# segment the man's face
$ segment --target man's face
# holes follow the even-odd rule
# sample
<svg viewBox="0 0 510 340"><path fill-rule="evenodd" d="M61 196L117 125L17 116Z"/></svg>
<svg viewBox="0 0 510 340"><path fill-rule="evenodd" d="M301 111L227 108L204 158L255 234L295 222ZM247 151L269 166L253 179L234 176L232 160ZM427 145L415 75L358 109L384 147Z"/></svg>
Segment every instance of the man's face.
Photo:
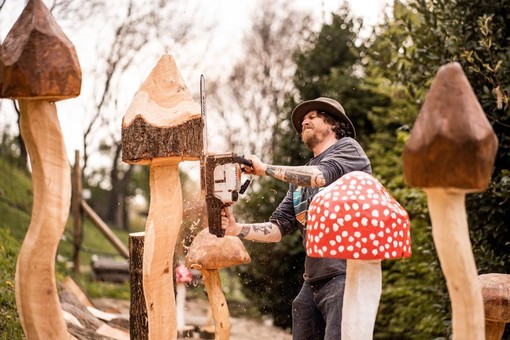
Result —
<svg viewBox="0 0 510 340"><path fill-rule="evenodd" d="M301 135L302 139L305 144L309 149L313 149L317 145L323 141L330 134L334 134L332 129L332 125L326 123L322 116L320 116L316 110L307 113L304 117L302 123L302 130Z"/></svg>

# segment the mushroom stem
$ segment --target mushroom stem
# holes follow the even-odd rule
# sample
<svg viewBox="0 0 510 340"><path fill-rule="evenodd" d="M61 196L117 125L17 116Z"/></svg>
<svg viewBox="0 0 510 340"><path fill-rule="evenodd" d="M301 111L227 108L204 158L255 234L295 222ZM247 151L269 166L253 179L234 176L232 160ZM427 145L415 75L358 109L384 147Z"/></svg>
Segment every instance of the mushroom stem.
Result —
<svg viewBox="0 0 510 340"><path fill-rule="evenodd" d="M372 339L375 321L382 289L382 279L381 260L347 260L346 281L344 293L342 316L342 340L359 340Z"/></svg>
<svg viewBox="0 0 510 340"><path fill-rule="evenodd" d="M428 199L428 204L432 225L432 233L437 253L445 278L451 300L452 314L452 333L453 339L485 339L484 322L484 308L482 295L477 276L477 270L470 242L465 205L465 191L456 189L434 188L425 188Z"/></svg>
<svg viewBox="0 0 510 340"><path fill-rule="evenodd" d="M177 159L168 159L153 160L150 169L150 188L151 202L146 223L143 262L143 284L146 303L149 328L149 339L173 339L177 337L174 288L173 281L173 259L175 246L182 220L182 194Z"/></svg>
<svg viewBox="0 0 510 340"><path fill-rule="evenodd" d="M69 337L62 310L58 298L55 274L55 259L59 242L64 230L70 208L71 190L70 166L66 156L66 151L55 104L47 101L31 100L20 100L21 120L20 118L21 132L30 158L32 170L33 202L32 215L29 227L18 256L15 279L16 285L16 301L23 329L27 338L40 339L65 339Z"/></svg>
<svg viewBox="0 0 510 340"><path fill-rule="evenodd" d="M201 271L204 279L204 283L206 288L215 324L215 340L228 340L230 336L230 323L228 306L221 287L221 281L219 275L219 270L214 270L202 269Z"/></svg>

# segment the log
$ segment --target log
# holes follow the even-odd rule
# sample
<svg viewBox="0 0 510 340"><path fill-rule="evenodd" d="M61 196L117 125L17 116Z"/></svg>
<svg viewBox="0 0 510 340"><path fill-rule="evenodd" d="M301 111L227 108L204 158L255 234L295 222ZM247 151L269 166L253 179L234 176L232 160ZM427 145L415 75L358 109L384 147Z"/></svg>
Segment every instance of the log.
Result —
<svg viewBox="0 0 510 340"><path fill-rule="evenodd" d="M73 226L73 269L75 273L80 273L80 252L83 232L82 229L81 203L82 197L82 176L80 162L80 154L78 150L75 150L75 162L73 168L73 176L74 180L72 182L72 201L71 208L72 206Z"/></svg>
<svg viewBox="0 0 510 340"><path fill-rule="evenodd" d="M120 283L124 282L129 280L130 276L129 271L129 265L127 260L120 261L109 257L102 257L94 255L92 259L91 263L94 279L102 281Z"/></svg>
<svg viewBox="0 0 510 340"><path fill-rule="evenodd" d="M59 242L64 231L69 213L71 194L70 167L54 101L78 96L81 89L81 71L74 46L61 29L49 11L41 0L30 0L6 37L0 49L0 97L18 99L20 109L20 131L29 155L32 169L33 201L32 217L18 257L15 279L16 303L22 327L27 339L65 339L69 336L57 292L55 273L55 259Z"/></svg>
<svg viewBox="0 0 510 340"><path fill-rule="evenodd" d="M173 282L173 260L175 246L182 220L182 191L179 176L179 162L186 160L199 160L203 152L203 125L199 105L195 103L179 72L173 56L163 55L147 79L136 94L124 117L122 124L122 141L123 161L132 164L150 165L150 205L145 230L143 274L143 284L149 324L149 339L173 339L177 337L175 306L175 298Z"/></svg>
<svg viewBox="0 0 510 340"><path fill-rule="evenodd" d="M129 233L130 273L130 333L132 338L143 340L148 339L148 323L146 305L143 290L143 264L144 242L144 232L137 233Z"/></svg>

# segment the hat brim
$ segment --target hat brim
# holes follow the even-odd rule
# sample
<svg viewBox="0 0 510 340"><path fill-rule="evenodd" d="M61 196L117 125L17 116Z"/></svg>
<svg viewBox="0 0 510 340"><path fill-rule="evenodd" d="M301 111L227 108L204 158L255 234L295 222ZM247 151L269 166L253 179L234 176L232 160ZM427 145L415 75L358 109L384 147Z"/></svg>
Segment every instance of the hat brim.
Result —
<svg viewBox="0 0 510 340"><path fill-rule="evenodd" d="M310 101L305 101L296 106L292 113L292 122L295 129L300 135L302 131L302 126L301 124L304 116L309 112L314 110L321 111L328 113L338 120L345 122L348 126L352 134L352 137L355 138L356 136L354 125L346 115L336 107L324 101L316 100L308 100Z"/></svg>

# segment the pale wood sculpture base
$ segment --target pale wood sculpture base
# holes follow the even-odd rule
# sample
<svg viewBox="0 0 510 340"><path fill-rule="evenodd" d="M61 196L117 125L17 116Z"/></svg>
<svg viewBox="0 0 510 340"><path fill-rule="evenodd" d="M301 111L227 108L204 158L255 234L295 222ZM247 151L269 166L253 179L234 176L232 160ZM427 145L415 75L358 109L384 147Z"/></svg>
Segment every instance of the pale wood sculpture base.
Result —
<svg viewBox="0 0 510 340"><path fill-rule="evenodd" d="M150 182L151 202L145 230L143 265L143 284L148 316L149 332L149 339L175 339L177 335L173 278L173 261L175 245L182 219L182 194L178 166L180 159L171 158L167 159L157 159L150 166Z"/></svg>
<svg viewBox="0 0 510 340"><path fill-rule="evenodd" d="M382 288L382 279L381 260L347 260L346 281L344 295L342 317L342 339L347 340L368 340L373 338L374 327Z"/></svg>
<svg viewBox="0 0 510 340"><path fill-rule="evenodd" d="M28 101L20 100L21 122L21 132L30 158L32 170L33 200L32 218L17 260L15 283L17 307L23 329L27 339L68 339L69 336L58 296L55 275L55 259L59 242L64 230L69 213L71 196L71 183L70 168L60 127L55 104L45 101Z"/></svg>
<svg viewBox="0 0 510 340"><path fill-rule="evenodd" d="M212 311L212 314L214 318L215 330L215 340L228 340L230 337L230 323L228 306L225 297L221 288L221 283L219 275L219 270L213 270L201 269L208 297Z"/></svg>
<svg viewBox="0 0 510 340"><path fill-rule="evenodd" d="M454 340L469 339L485 339L483 298L479 284L476 266L471 246L465 208L465 191L452 189L436 188L425 188L428 200L428 204L432 225L432 233L437 253L445 278L451 301L452 311L452 332Z"/></svg>

